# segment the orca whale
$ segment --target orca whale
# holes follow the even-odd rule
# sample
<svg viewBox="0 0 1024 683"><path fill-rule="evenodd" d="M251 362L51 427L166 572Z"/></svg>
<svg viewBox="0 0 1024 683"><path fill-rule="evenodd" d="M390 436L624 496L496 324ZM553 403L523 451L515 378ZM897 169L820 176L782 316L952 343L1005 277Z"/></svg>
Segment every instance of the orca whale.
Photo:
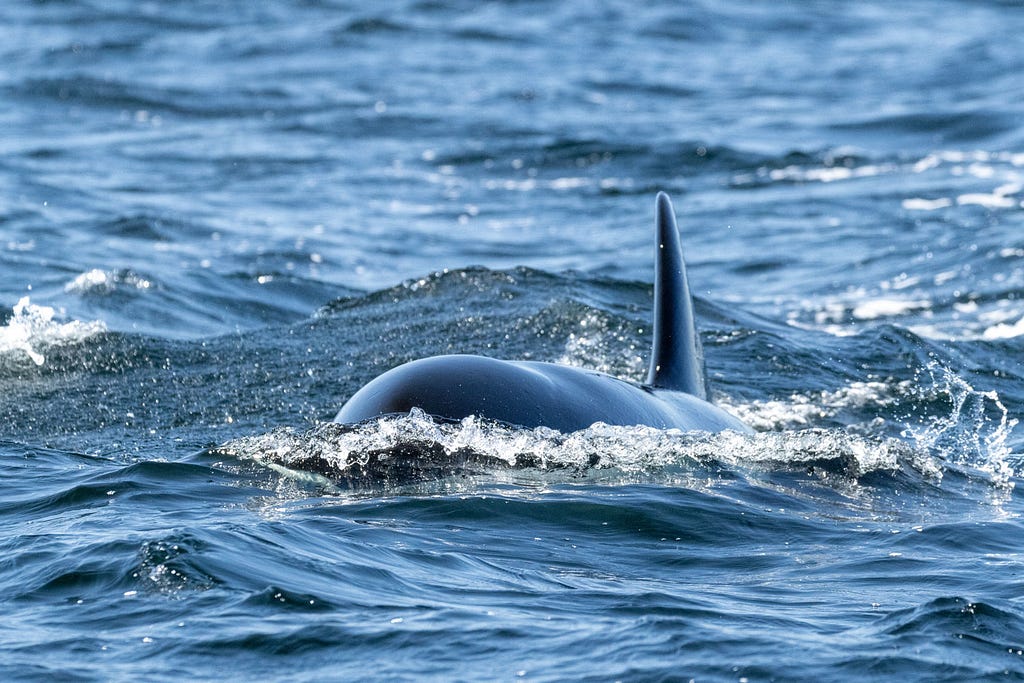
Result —
<svg viewBox="0 0 1024 683"><path fill-rule="evenodd" d="M656 198L656 250L653 331L654 340L648 375L645 384L638 384L595 371L546 362L509 361L473 355L445 355L416 360L391 369L359 389L343 406L333 421L349 425L388 414L402 414L416 408L440 420L457 421L472 415L526 428L546 427L567 433L584 429L598 422L621 426L644 425L657 428L713 432L725 431L750 432L750 427L708 400L702 347L695 323L693 307L673 208L669 197L661 191Z"/></svg>

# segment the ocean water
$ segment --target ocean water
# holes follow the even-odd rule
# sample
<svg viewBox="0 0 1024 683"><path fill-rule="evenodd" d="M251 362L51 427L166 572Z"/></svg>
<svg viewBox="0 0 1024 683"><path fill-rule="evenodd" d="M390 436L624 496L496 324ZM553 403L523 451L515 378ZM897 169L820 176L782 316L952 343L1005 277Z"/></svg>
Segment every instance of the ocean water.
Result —
<svg viewBox="0 0 1024 683"><path fill-rule="evenodd" d="M1024 679L1024 430L1024 50L1024 14L1016 1L958 0L770 3L398 0L374 4L329 0L135 2L127 0L11 0L0 5L0 664L3 680L588 680L807 681ZM752 437L599 426L573 434L515 429L472 419L442 426L417 413L350 428L327 423L350 394L385 369L424 355L458 352L561 362L640 380L650 344L654 193L664 189L675 198L715 400L757 429Z"/></svg>

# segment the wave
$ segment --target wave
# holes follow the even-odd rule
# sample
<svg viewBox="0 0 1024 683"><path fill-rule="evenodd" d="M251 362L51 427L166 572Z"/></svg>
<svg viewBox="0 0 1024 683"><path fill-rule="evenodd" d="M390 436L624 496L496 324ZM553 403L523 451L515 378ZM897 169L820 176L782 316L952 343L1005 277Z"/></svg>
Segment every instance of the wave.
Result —
<svg viewBox="0 0 1024 683"><path fill-rule="evenodd" d="M100 321L73 321L62 322L57 319L57 311L51 307L32 304L29 297L22 297L12 309L12 313L4 326L0 328L0 365L6 361L15 363L25 360L41 367L46 361L45 352L50 348L74 345L106 331L106 325Z"/></svg>
<svg viewBox="0 0 1024 683"><path fill-rule="evenodd" d="M64 287L65 293L90 296L103 296L110 295L116 292L121 293L150 289L154 287L154 281L129 269L104 270L96 268L78 275Z"/></svg>
<svg viewBox="0 0 1024 683"><path fill-rule="evenodd" d="M947 450L938 446L943 437L942 431L910 441L816 428L787 432L763 432L751 436L728 432L712 434L598 424L570 435L543 428L527 430L470 417L455 423L438 422L415 408L410 414L386 417L356 425L323 423L303 432L284 427L264 434L235 439L215 449L212 453L255 462L295 479L307 481L327 491L400 489L411 484L447 479L473 487L486 480L500 480L510 472L527 473L526 479L513 477L513 481L528 482L531 473L564 481L587 481L618 485L639 482L700 486L721 477L720 469L797 472L846 492L878 473L909 478L910 488L939 484L945 471L963 464L994 487L1012 489L1012 470L998 444L989 444L986 463L967 462L962 456L949 460Z"/></svg>
<svg viewBox="0 0 1024 683"><path fill-rule="evenodd" d="M438 423L416 408L408 415L386 417L355 426L325 423L301 433L285 427L262 435L238 438L218 448L217 453L252 460L274 468L315 473L347 488L396 485L442 477L463 476L512 469L534 469L581 477L592 471L608 470L630 482L637 475L651 475L655 481L659 470L697 466L818 466L856 478L878 470L894 471L906 466L929 476L937 476L941 467L925 451L893 439L874 440L821 429L791 432L764 433L750 436L729 432L712 434L597 424L579 432L564 434L545 428L526 430L470 417L456 423Z"/></svg>
<svg viewBox="0 0 1024 683"><path fill-rule="evenodd" d="M598 476L603 481L631 481L638 476L674 478L687 469L768 467L795 468L822 473L853 483L875 472L914 472L921 481L939 482L947 470L989 482L993 487L1012 490L1016 463L1008 443L1016 423L996 391L979 391L947 367L933 361L921 369L914 378L901 381L855 381L843 388L791 394L788 398L744 401L721 395L721 404L760 432L754 435L689 433L645 427L618 427L600 424L566 435L547 428L525 429L470 417L458 422L438 421L415 408L408 415L388 416L356 425L322 423L302 433L289 427L233 440L218 448L216 452L251 461L285 472L319 474L321 484L345 489L378 488L455 477L468 477L520 470L561 473L568 477ZM847 423L842 429L816 426L830 422Z"/></svg>
<svg viewBox="0 0 1024 683"><path fill-rule="evenodd" d="M897 672L904 672L912 676L923 670L933 669L947 677L979 680L1005 677L1012 671L1020 671L1017 665L1024 652L1020 644L1024 635L1020 625L1022 614L1017 606L1003 601L997 603L971 600L958 596L942 596L919 605L890 612L868 626L851 630L844 635L851 641L863 643L860 653L833 665L833 672L847 671L851 677L858 678L866 675L880 675L886 678ZM959 645L956 657L950 657L947 642L952 637Z"/></svg>

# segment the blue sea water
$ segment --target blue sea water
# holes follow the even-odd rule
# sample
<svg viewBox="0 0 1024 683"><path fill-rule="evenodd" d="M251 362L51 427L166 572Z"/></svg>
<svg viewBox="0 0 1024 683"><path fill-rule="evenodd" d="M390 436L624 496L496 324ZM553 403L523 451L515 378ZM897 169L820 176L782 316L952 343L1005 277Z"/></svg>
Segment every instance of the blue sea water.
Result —
<svg viewBox="0 0 1024 683"><path fill-rule="evenodd" d="M135 2L127 0L9 0L0 5L0 663L3 680L607 680L788 681L1024 679L1024 460L1024 244L1024 14L1016 1L948 0L771 3L398 0L374 4L329 0ZM654 193L664 189L675 198L715 399L758 430L752 437L599 426L569 435L478 422L439 426L417 413L349 429L326 424L349 395L378 373L409 359L451 351L562 362L641 379L650 342Z"/></svg>

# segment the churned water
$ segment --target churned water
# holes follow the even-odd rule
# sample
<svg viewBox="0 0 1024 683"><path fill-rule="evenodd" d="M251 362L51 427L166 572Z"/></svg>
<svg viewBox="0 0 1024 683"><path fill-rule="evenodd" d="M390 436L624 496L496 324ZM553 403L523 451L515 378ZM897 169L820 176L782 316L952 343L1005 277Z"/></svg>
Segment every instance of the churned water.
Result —
<svg viewBox="0 0 1024 683"><path fill-rule="evenodd" d="M458 2L11 0L0 5L0 660L3 680L512 680L980 680L1024 678L1024 463L1024 269L1024 14L1017 2L945 0L898 2ZM359 386L397 363L431 354L458 352L569 363L637 380L643 376L650 336L654 192L674 196L716 400L757 429L753 437L596 426L573 435L473 421L437 425L420 412L350 428L326 423Z"/></svg>

